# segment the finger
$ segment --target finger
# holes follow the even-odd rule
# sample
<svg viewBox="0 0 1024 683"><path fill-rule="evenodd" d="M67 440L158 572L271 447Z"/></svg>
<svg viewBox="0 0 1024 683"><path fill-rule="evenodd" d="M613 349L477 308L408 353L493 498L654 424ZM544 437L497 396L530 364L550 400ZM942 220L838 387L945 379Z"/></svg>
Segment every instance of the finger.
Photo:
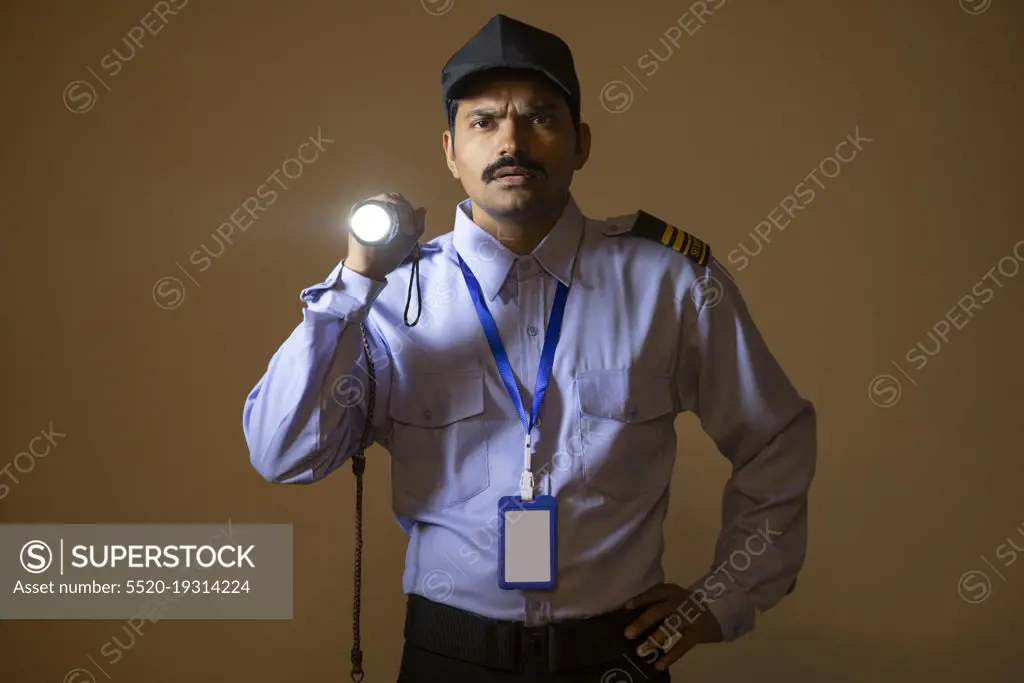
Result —
<svg viewBox="0 0 1024 683"><path fill-rule="evenodd" d="M671 639L679 635L685 628L684 620L676 611L672 611L663 621L649 638L656 647L664 647L665 643Z"/></svg>
<svg viewBox="0 0 1024 683"><path fill-rule="evenodd" d="M637 648L637 655L646 658L654 651L670 649L680 638L684 627L683 619L674 611L658 626L656 631L649 635L645 641Z"/></svg>
<svg viewBox="0 0 1024 683"><path fill-rule="evenodd" d="M627 638L632 639L662 621L673 612L673 607L667 603L660 603L651 607L645 611L626 628L625 635Z"/></svg>
<svg viewBox="0 0 1024 683"><path fill-rule="evenodd" d="M680 636L677 642L668 649L660 660L654 665L657 669L662 671L666 669L690 651L696 645L700 642L697 629L692 628L683 631Z"/></svg>
<svg viewBox="0 0 1024 683"><path fill-rule="evenodd" d="M369 201L376 201L391 204L400 204L401 196L395 193L384 192L373 195L366 200Z"/></svg>
<svg viewBox="0 0 1024 683"><path fill-rule="evenodd" d="M383 202L392 206L403 217L411 217L414 212L414 208L408 200L400 193L386 192L371 197L370 200Z"/></svg>
<svg viewBox="0 0 1024 683"><path fill-rule="evenodd" d="M625 605L625 609L634 609L641 606L665 600L669 595L671 591L671 586L663 583L655 586L627 601Z"/></svg>
<svg viewBox="0 0 1024 683"><path fill-rule="evenodd" d="M663 623L658 625L657 630L648 636L637 648L637 655L646 658L656 651L658 656L662 655L676 644L683 636L682 620L677 613L671 613Z"/></svg>
<svg viewBox="0 0 1024 683"><path fill-rule="evenodd" d="M410 218L415 214L415 208L401 193L391 193L389 195L390 201L398 207L403 214Z"/></svg>

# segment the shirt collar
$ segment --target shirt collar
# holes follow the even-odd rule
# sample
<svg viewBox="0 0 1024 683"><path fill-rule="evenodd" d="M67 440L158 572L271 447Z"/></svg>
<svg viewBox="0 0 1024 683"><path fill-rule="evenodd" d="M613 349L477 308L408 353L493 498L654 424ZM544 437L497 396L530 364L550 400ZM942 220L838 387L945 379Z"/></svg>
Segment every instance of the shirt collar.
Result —
<svg viewBox="0 0 1024 683"><path fill-rule="evenodd" d="M470 268L480 284L487 301L493 300L506 280L509 270L518 258L524 257L513 252L473 221L471 217L471 200L466 199L457 206L453 240L454 248ZM583 228L584 217L571 194L564 210L557 222L531 254L548 273L567 286L570 282Z"/></svg>

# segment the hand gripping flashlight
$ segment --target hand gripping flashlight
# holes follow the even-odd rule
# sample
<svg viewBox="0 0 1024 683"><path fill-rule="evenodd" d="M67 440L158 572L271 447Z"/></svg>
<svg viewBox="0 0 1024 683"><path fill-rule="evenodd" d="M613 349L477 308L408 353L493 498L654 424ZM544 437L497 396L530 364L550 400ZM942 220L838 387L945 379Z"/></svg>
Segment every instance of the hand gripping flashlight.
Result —
<svg viewBox="0 0 1024 683"><path fill-rule="evenodd" d="M376 200L366 200L358 202L352 209L349 218L349 229L357 241L365 245L374 246L387 244L398 234L400 222L397 210L394 205L387 202Z"/></svg>

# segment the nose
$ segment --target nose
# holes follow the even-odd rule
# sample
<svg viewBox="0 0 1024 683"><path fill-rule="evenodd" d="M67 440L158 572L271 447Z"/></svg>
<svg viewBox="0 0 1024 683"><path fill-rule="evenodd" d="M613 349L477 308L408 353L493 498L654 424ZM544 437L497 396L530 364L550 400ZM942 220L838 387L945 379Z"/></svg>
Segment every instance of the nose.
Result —
<svg viewBox="0 0 1024 683"><path fill-rule="evenodd" d="M499 150L499 156L515 156L517 152L529 153L529 136L530 126L528 121L523 121L520 117L510 116L501 122L500 129Z"/></svg>

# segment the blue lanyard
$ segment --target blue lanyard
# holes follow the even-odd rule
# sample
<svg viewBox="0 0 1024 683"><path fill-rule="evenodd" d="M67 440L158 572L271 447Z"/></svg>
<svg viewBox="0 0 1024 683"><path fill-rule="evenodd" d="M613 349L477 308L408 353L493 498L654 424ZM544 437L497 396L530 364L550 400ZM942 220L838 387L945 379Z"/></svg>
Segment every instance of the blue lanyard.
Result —
<svg viewBox="0 0 1024 683"><path fill-rule="evenodd" d="M545 339L537 375L531 415L526 414L520 393L505 350L502 343L495 323L486 305L481 287L470 269L459 254L459 264L503 382L521 419L529 443L549 381L556 349L559 338L563 315L569 287L559 281L545 335Z"/></svg>

